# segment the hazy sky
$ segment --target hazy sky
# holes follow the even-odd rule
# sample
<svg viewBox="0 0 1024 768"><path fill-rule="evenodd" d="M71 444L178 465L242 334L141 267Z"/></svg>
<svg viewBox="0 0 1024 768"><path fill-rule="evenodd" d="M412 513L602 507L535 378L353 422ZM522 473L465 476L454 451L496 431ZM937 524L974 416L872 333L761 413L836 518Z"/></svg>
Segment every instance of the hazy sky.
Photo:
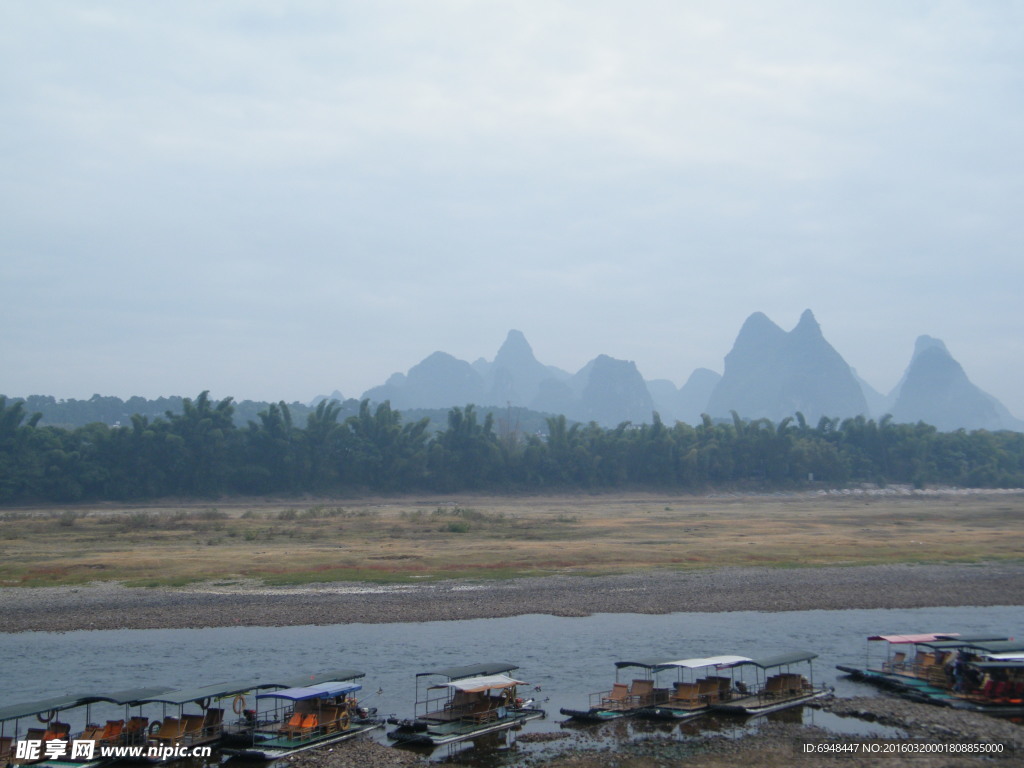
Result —
<svg viewBox="0 0 1024 768"><path fill-rule="evenodd" d="M574 371L600 353L635 361L643 376L683 382L696 366L719 370L746 316L761 310L788 331L810 307L831 344L874 387L886 393L898 382L920 333L940 337L974 382L1024 418L1024 4L981 0L959 2L591 1L131 2L6 2L0 10L0 324L0 394L68 397L181 395L305 401L335 389L354 397L440 348L463 359L492 358L510 328L522 329L540 361Z"/></svg>

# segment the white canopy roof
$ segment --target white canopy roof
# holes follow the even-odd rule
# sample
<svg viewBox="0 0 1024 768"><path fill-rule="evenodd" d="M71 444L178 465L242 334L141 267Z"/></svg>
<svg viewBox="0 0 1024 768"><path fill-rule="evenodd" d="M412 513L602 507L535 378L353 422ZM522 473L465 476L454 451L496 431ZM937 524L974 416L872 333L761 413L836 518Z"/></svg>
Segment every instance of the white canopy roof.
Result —
<svg viewBox="0 0 1024 768"><path fill-rule="evenodd" d="M495 675L474 677L453 681L432 686L434 688L450 688L465 692L478 692L490 690L500 690L526 684L522 681L516 680L505 675Z"/></svg>
<svg viewBox="0 0 1024 768"><path fill-rule="evenodd" d="M664 663L658 666L664 668L677 667L691 669L731 664L746 661L751 661L751 658L734 655L722 655L718 656L699 658L694 658Z"/></svg>

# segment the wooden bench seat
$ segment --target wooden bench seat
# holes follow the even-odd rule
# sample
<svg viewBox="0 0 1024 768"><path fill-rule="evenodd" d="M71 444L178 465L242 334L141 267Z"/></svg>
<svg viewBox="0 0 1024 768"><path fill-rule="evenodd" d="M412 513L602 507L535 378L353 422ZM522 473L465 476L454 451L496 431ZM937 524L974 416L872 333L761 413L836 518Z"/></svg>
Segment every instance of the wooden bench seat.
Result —
<svg viewBox="0 0 1024 768"><path fill-rule="evenodd" d="M163 719L156 733L152 734L152 738L157 741L162 742L176 741L181 739L184 734L184 723L177 718L168 716Z"/></svg>
<svg viewBox="0 0 1024 768"><path fill-rule="evenodd" d="M601 699L601 705L609 709L623 709L627 707L631 701L629 687L624 683L614 683L611 691Z"/></svg>
<svg viewBox="0 0 1024 768"><path fill-rule="evenodd" d="M703 705L699 693L699 686L694 682L676 682L674 691L669 699L669 704L691 708L699 707Z"/></svg>
<svg viewBox="0 0 1024 768"><path fill-rule="evenodd" d="M708 704L716 703L719 698L719 686L717 678L702 678L696 681L698 688L698 694L702 702Z"/></svg>
<svg viewBox="0 0 1024 768"><path fill-rule="evenodd" d="M636 679L631 682L629 689L629 696L633 701L635 706L645 706L653 703L654 699L654 684L652 680L644 679Z"/></svg>

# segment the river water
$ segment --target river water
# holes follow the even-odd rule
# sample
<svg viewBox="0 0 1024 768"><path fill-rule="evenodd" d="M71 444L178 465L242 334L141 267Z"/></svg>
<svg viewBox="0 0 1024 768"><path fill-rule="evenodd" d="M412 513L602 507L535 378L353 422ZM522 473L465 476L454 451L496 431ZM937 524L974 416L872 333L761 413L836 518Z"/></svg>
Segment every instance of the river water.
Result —
<svg viewBox="0 0 1024 768"><path fill-rule="evenodd" d="M803 649L819 653L813 667L814 682L835 686L837 696L876 695L874 688L848 680L834 668L837 663L864 663L867 635L923 632L1000 633L1019 638L1024 630L1024 609L1015 606L782 612L679 613L662 615L602 614L579 618L530 615L508 618L442 622L282 627L236 627L172 630L127 630L0 634L0 666L4 681L0 706L84 691L105 691L144 686L191 687L225 681L287 678L341 667L365 670L363 702L385 715L412 716L416 672L486 661L508 661L521 667L515 675L531 684L525 688L548 713L548 719L527 724L525 733L559 730L561 707L585 708L589 693L611 687L615 660L660 657L679 658L728 654L756 657ZM836 718L809 710L804 720L838 730L846 727Z"/></svg>

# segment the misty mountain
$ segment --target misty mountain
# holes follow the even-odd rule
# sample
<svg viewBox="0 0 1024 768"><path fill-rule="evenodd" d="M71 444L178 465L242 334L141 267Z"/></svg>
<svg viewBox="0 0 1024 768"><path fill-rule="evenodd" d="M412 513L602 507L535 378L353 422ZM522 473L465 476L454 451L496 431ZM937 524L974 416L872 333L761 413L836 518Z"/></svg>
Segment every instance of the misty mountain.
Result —
<svg viewBox="0 0 1024 768"><path fill-rule="evenodd" d="M922 336L917 339L911 361L901 380L890 395L891 411L894 421L915 423L921 421L932 425L941 431L982 429L993 430L1008 429L1024 431L1024 422L1013 417L1001 403L971 382L961 366L950 354L942 341L929 336Z"/></svg>
<svg viewBox="0 0 1024 768"><path fill-rule="evenodd" d="M999 402L974 386L940 341L921 336L905 378L887 398L861 379L825 338L811 310L806 310L793 330L785 331L759 311L747 318L725 360L723 375L704 368L694 370L680 389L668 380L645 381L633 362L600 355L572 374L538 360L523 333L511 329L492 361L481 358L471 364L443 352L435 352L404 374L397 373L362 395L377 403L388 399L395 409L443 409L472 403L481 407L523 408L612 427L624 421L649 423L655 410L669 424L679 421L698 425L703 414L729 419L731 410L748 419L767 418L777 422L800 411L812 425L823 416L844 418L862 415L877 419L891 412L896 422L924 420L943 429L966 428L1011 429L1024 431L1024 422L1014 418Z"/></svg>
<svg viewBox="0 0 1024 768"><path fill-rule="evenodd" d="M852 373L860 388L868 407L868 413L875 418L879 418L883 415L891 411L889 398L877 390L871 385L857 374L856 370L851 368Z"/></svg>
<svg viewBox="0 0 1024 768"><path fill-rule="evenodd" d="M570 380L570 387L579 391L579 397L574 409L565 415L578 420L612 426L627 421L635 423L650 423L654 409L654 403L645 383L634 362L614 359L606 355L599 355Z"/></svg>
<svg viewBox="0 0 1024 768"><path fill-rule="evenodd" d="M345 399L340 390L336 389L329 395L318 395L312 399L312 400L309 404L310 407L314 408L324 401L336 401L340 403L344 402Z"/></svg>
<svg viewBox="0 0 1024 768"><path fill-rule="evenodd" d="M418 408L428 409L470 404L487 405L498 404L485 399L485 381L470 364L447 353L439 351L433 353L409 370L407 374L395 373L382 385L366 391L361 398L377 402L390 401L392 408L400 410Z"/></svg>
<svg viewBox="0 0 1024 768"><path fill-rule="evenodd" d="M694 370L681 388L677 388L672 381L662 379L647 381L647 388L654 402L655 409L664 422L669 423L680 421L690 424L700 423L703 413L707 412L707 406L712 393L721 379L721 375L706 368L699 368Z"/></svg>
<svg viewBox="0 0 1024 768"><path fill-rule="evenodd" d="M1016 418L997 400L973 384L940 340L921 335L902 379L887 397L858 377L824 337L810 309L788 334L762 313L754 313L745 321L725 362L724 375L703 368L695 370L680 389L668 380L645 381L634 363L599 355L573 375L537 360L523 333L512 329L491 362L481 358L471 364L438 350L404 373L395 373L383 384L366 391L362 397L379 403L389 399L392 407L405 413L431 412L437 420L453 406L477 405L480 413L492 408L534 433L547 415L563 414L569 419L612 427L622 422L649 423L655 410L668 425L678 421L699 425L703 413L727 420L732 410L749 419L766 417L776 422L799 411L813 424L821 415L843 418L864 414L877 420L890 412L897 423L922 421L945 431L962 428L1024 431L1024 421ZM50 396L34 395L24 398L27 412L43 414L41 424L72 428L95 422L128 425L135 414L154 420L182 410L183 397L124 400L96 395L88 400L57 400ZM288 403L293 423L302 426L311 411L324 399L341 402L340 421L358 412L359 400L345 400L337 389L329 397L318 396L310 404ZM258 421L270 403L245 400L234 402L234 421L239 426Z"/></svg>
<svg viewBox="0 0 1024 768"><path fill-rule="evenodd" d="M604 426L614 426L624 421L642 423L651 421L654 404L643 378L634 363L600 355L573 375L538 361L521 331L511 330L492 361L480 359L471 364L442 352L435 352L404 374L394 373L385 384L366 391L362 396L376 402L389 400L395 409L444 408L471 403L482 406L504 406L525 407L535 411L566 415L570 419L587 422L595 421Z"/></svg>
<svg viewBox="0 0 1024 768"><path fill-rule="evenodd" d="M482 376L489 402L496 404L511 403L515 405L526 405L534 403L538 396L542 383L550 379L565 381L570 378L570 374L552 366L544 365L537 360L530 345L521 331L510 330L505 341L499 349L492 363L482 358L474 362L472 367Z"/></svg>
<svg viewBox="0 0 1024 768"><path fill-rule="evenodd" d="M787 333L761 312L754 313L744 323L732 349L725 358L724 374L712 392L706 411L713 417L726 417L734 410L743 418L767 418L776 422L799 411L812 423L821 417L869 415L866 399L850 367L836 350L826 341L810 309L804 311L796 327Z"/></svg>

